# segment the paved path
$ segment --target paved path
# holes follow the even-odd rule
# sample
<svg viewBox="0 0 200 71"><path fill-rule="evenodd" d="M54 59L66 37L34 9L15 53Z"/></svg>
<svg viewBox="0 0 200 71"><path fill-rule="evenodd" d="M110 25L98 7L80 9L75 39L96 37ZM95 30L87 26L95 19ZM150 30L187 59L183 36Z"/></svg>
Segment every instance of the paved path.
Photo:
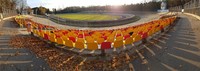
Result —
<svg viewBox="0 0 200 71"><path fill-rule="evenodd" d="M21 34L17 31L21 29L15 28L15 26L11 19L3 21L2 21L0 23L0 71L41 71L46 70L44 71L49 71L51 70L44 60L39 58L32 53L31 54L30 50L23 48L14 48L10 46L9 47L9 42L13 34L14 35Z"/></svg>
<svg viewBox="0 0 200 71"><path fill-rule="evenodd" d="M138 58L137 60L133 62L134 67L136 71L200 71L200 35L200 21L193 17L184 15L181 15L181 18L174 28L168 33L164 35L160 38L156 44L152 44L152 45L148 47L154 51L156 55L154 56L151 55L148 51L144 54L147 59L149 63L145 65L142 65L140 60Z"/></svg>
<svg viewBox="0 0 200 71"><path fill-rule="evenodd" d="M79 29L83 30L87 29L92 30L101 30L112 29L116 29L123 28L131 26L140 24L144 24L145 23L159 18L160 16L160 14L158 13L151 13L143 12L137 13L139 12L135 13L133 13L135 12L131 13L141 17L141 19L140 20L129 24L116 26L110 27L104 27L98 28L84 27L79 27L69 26L58 24L45 18L41 18L28 15L25 15L30 18L34 21L42 24L54 26L61 29Z"/></svg>

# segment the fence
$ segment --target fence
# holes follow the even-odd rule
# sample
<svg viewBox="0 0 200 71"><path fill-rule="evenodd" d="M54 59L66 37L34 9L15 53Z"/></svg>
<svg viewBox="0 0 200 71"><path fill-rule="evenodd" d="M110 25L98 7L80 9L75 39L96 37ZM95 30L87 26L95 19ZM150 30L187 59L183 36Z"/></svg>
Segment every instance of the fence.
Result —
<svg viewBox="0 0 200 71"><path fill-rule="evenodd" d="M12 16L17 14L15 10L9 10L5 9L1 12L0 13L0 19L2 19L6 17Z"/></svg>
<svg viewBox="0 0 200 71"><path fill-rule="evenodd" d="M188 3L186 3L182 6L178 6L170 8L170 11L181 12L181 10L184 9L184 12L195 14L199 16L200 16L200 0L193 0L189 1ZM184 8L182 8L182 7L183 7Z"/></svg>

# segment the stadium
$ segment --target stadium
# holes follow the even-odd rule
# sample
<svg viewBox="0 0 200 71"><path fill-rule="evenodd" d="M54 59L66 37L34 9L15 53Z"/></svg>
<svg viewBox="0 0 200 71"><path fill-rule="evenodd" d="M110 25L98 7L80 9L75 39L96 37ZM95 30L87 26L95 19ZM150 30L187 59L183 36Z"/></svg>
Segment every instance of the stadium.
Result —
<svg viewBox="0 0 200 71"><path fill-rule="evenodd" d="M122 25L134 22L140 19L140 18L141 17L130 14L110 13L103 12L105 13L97 12L90 12L92 13L86 12L88 13L77 13L67 14L63 14L53 15L47 16L48 18L55 22L58 22L62 24L71 26L84 27L106 27L115 26ZM102 25L103 24L105 25Z"/></svg>
<svg viewBox="0 0 200 71"><path fill-rule="evenodd" d="M196 20L199 18L197 10L190 11L191 7L187 9L188 2L193 3L193 0L184 1L185 9L186 7L185 13L179 11L185 11L180 8L182 4L178 4L179 0L175 1L160 1L154 0L148 2L145 0L144 3L140 2L133 4L125 3L121 5L117 6L111 4L109 5L85 6L78 5L76 6L67 6L64 8L53 8L50 10L44 7L50 7L47 5L32 7L19 7L27 4L22 4L32 2L24 0L20 1L16 0L17 1L9 1L4 3L10 3L8 9L10 10L4 10L8 7L2 5L2 15L0 10L1 19L0 21L1 25L0 34L0 46L2 46L0 52L0 66L3 65L2 70L9 71L13 71L17 70L24 71L28 70L33 71L159 71L196 70L200 70L199 63L198 49L199 43L195 41L199 41L198 32L199 20ZM49 1L53 7L56 2L54 1ZM60 5L67 0L61 0ZM11 4L16 4L17 12L14 8L16 6ZM200 0L195 0L197 6L198 1Z"/></svg>
<svg viewBox="0 0 200 71"><path fill-rule="evenodd" d="M123 28L123 27L115 29L110 28L109 30L105 30L97 29L99 30L91 29L81 29L83 30L77 29L60 29L56 27L42 24L40 23L34 22L33 20L27 19L24 20L23 16L19 16L15 18L15 21L20 25L27 27L28 23L31 23L33 30L32 35L33 35L42 39L46 42L50 43L52 47L57 47L57 48L72 52L81 56L79 57L87 56L85 57L89 57L93 58L87 60L93 60L98 61L99 56L102 57L106 58L106 59L102 61L109 61L113 54L120 54L130 50L139 52L143 47L139 48L136 48L147 41L158 35L155 34L160 34L162 29L163 30L169 28L171 24L175 23L176 18L175 14L166 15L167 17L162 18L142 24L131 26ZM82 20L77 23L71 23L73 24L77 24L80 26L77 26L81 28L84 23L81 22L92 22L95 20L89 20L91 21L86 20ZM95 25L98 24L106 24L103 19L102 21L98 21L95 23L91 23ZM128 54L129 53L125 53L125 58L129 60L130 58ZM74 15L69 17L71 18L76 17L76 15L84 15L83 14L79 14L72 14ZM70 19L69 21L65 21L65 22L74 21L78 21ZM63 25L70 26L67 22ZM62 22L58 20L62 19L60 18L56 20L61 23ZM70 18L64 18L62 20L67 20ZM88 24L87 23L88 28L92 27L93 28L94 26L88 26ZM98 27L96 25L95 28L99 28L103 26ZM112 20L110 20L114 23L110 23L116 25ZM113 27L110 24L109 27ZM93 15L90 14L90 16L95 16ZM101 23L97 23L98 22L102 22ZM122 25L117 25L119 26L121 26ZM89 15L88 14L84 14L87 15ZM123 15L118 16L119 17ZM123 18L126 19L126 18L127 17Z"/></svg>

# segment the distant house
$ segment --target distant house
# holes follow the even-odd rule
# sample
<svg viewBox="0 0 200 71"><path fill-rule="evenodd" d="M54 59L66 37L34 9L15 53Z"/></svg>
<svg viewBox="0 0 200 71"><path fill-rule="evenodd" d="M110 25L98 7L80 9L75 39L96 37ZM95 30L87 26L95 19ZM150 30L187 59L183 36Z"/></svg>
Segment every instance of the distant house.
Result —
<svg viewBox="0 0 200 71"><path fill-rule="evenodd" d="M48 9L44 7L40 6L41 7L36 7L32 8L33 15L34 14L45 15L46 13L50 13L49 9Z"/></svg>
<svg viewBox="0 0 200 71"><path fill-rule="evenodd" d="M38 9L38 7L34 7L33 9L32 7L33 14L38 14L39 7Z"/></svg>

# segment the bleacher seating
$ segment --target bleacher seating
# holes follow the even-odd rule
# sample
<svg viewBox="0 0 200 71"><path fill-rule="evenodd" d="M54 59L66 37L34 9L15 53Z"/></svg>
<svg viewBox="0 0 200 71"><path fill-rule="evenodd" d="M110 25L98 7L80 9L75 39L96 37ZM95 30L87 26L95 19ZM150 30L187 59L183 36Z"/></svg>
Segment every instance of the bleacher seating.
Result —
<svg viewBox="0 0 200 71"><path fill-rule="evenodd" d="M85 49L92 50L105 49L118 48L122 47L126 45L130 45L143 39L144 38L148 38L146 37L151 36L162 29L170 25L176 18L175 16L174 16L167 18L156 20L135 26L130 26L126 28L117 29L113 30L114 29L108 30L78 30L74 29L64 30L59 30L52 26L45 25L38 23L34 22L31 20L22 16L17 16L15 19L16 22L21 26L22 26L26 27L28 22L31 22L32 30L35 35L49 41L72 48Z"/></svg>

